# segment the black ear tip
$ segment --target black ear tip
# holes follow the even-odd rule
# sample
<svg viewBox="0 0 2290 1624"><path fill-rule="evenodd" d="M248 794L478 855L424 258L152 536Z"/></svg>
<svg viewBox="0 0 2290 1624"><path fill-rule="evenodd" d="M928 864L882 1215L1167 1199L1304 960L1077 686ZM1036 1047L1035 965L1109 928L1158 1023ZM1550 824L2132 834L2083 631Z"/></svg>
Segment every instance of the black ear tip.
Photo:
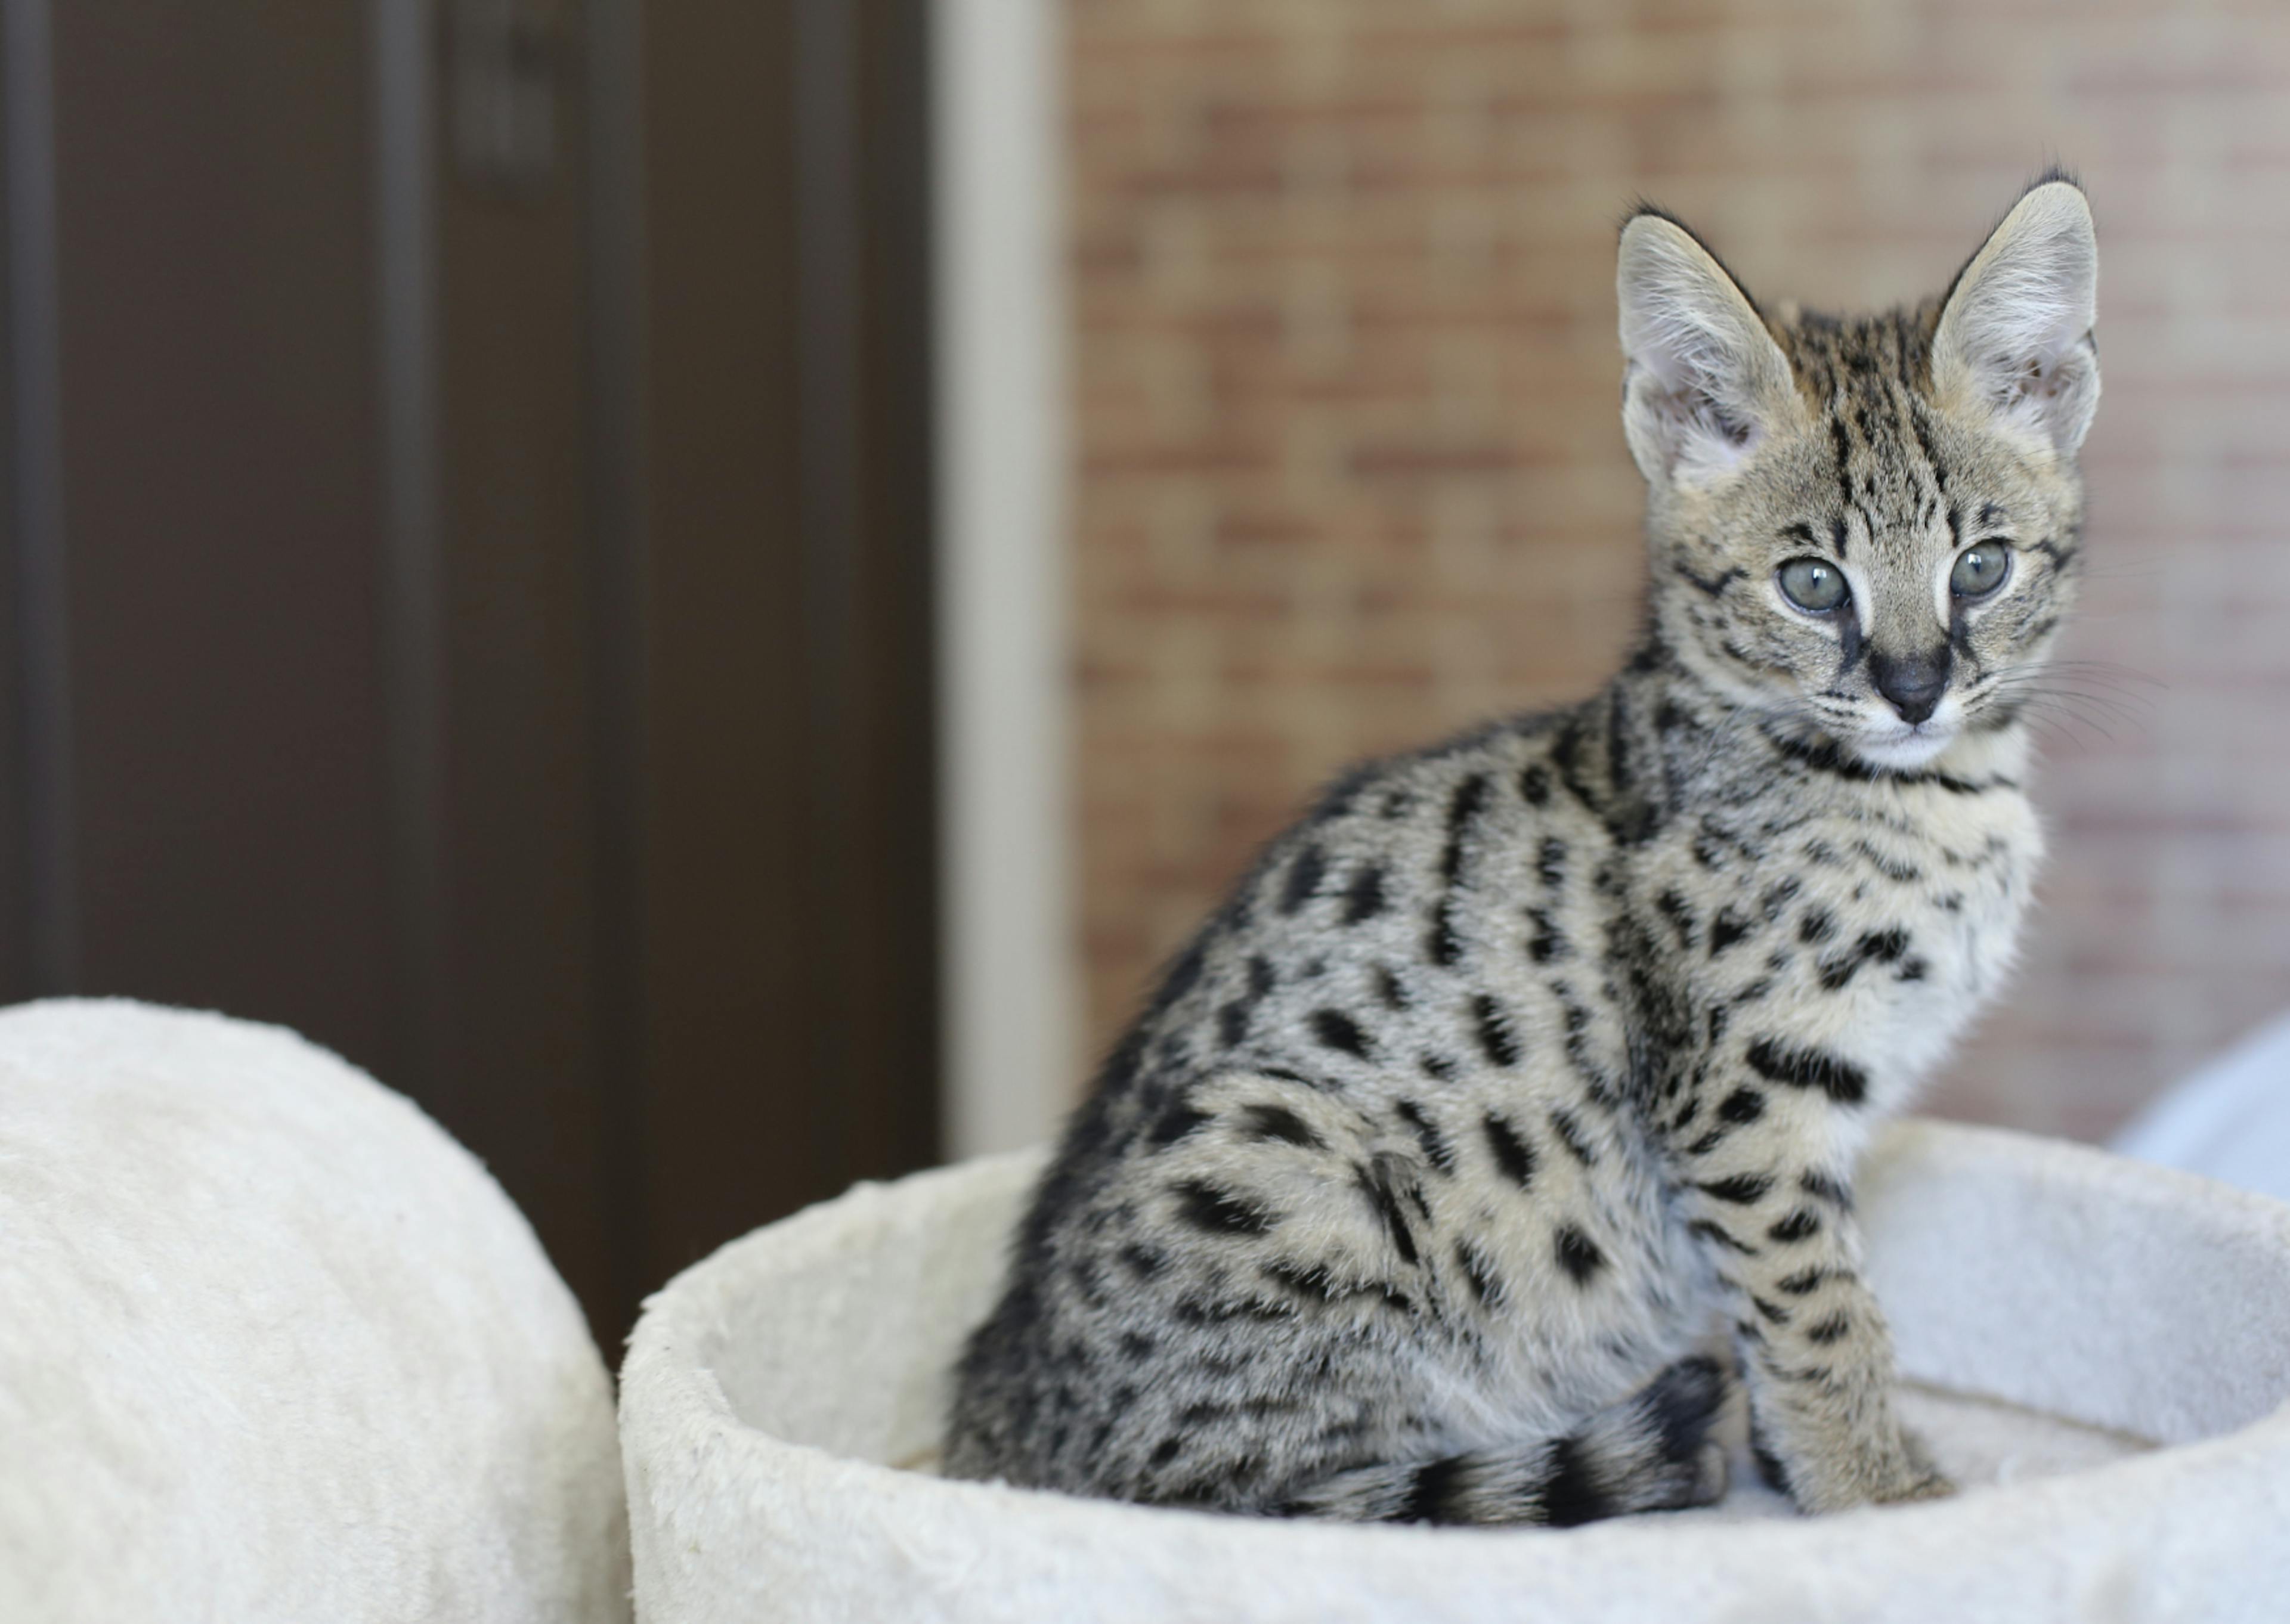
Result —
<svg viewBox="0 0 2290 1624"><path fill-rule="evenodd" d="M1649 218L1661 220L1684 235L1710 260L1750 307L1762 316L1762 308L1706 239L1691 226L1671 211L1642 196L1634 200L1621 220L1619 232L1627 234L1629 227L1640 220Z"/></svg>
<svg viewBox="0 0 2290 1624"><path fill-rule="evenodd" d="M2023 188L2022 196L2049 184L2066 184L2080 192L2086 189L2078 173L2064 164L2055 160Z"/></svg>
<svg viewBox="0 0 2290 1624"><path fill-rule="evenodd" d="M1688 226L1671 211L1641 196L1633 199L1625 210L1617 224L1616 229L1619 236L1638 219L1648 217L1661 220L1685 232L1691 236L1695 235Z"/></svg>

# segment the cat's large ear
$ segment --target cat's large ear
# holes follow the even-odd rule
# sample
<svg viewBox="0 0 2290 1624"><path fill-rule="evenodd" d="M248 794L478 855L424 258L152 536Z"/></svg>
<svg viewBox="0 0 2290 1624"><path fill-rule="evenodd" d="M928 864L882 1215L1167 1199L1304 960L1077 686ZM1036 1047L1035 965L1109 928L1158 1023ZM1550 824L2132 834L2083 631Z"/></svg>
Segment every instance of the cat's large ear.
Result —
<svg viewBox="0 0 2290 1624"><path fill-rule="evenodd" d="M1934 394L1944 407L1988 412L2013 428L2042 437L2062 457L2073 457L2090 427L2101 391L2094 329L2098 257L2091 212L2082 190L2065 179L2049 179L2027 192L1959 274L1944 304L1933 346Z"/></svg>
<svg viewBox="0 0 2290 1624"><path fill-rule="evenodd" d="M1650 483L1707 484L1725 477L1798 407L1789 365L1751 301L1715 258L1685 228L1656 212L1644 211L1628 220L1621 236L1617 271L1621 342L1626 359L1623 413L1626 434L1635 460Z"/></svg>

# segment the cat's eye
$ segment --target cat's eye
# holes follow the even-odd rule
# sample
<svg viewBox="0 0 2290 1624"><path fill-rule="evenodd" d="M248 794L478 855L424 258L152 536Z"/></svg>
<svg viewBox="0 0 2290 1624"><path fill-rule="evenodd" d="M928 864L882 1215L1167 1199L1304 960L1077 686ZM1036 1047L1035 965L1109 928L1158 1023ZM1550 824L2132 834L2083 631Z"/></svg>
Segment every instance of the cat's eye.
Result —
<svg viewBox="0 0 2290 1624"><path fill-rule="evenodd" d="M1998 540L1979 543L1963 552L1955 562L1949 580L1953 596L1966 599L1986 596L2000 585L2009 572L2010 548Z"/></svg>
<svg viewBox="0 0 2290 1624"><path fill-rule="evenodd" d="M1825 613L1837 608L1847 598L1847 584L1840 568L1830 562L1814 557L1801 557L1785 562L1776 573L1780 589L1791 604L1810 613Z"/></svg>

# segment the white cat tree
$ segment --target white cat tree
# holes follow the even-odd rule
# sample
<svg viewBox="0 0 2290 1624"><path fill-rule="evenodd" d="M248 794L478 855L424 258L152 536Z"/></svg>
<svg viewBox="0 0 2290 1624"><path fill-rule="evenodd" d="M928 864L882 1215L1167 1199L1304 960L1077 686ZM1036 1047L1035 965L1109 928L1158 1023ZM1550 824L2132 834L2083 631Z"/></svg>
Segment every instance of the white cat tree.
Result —
<svg viewBox="0 0 2290 1624"><path fill-rule="evenodd" d="M1910 1123L1883 1140L1862 1186L1873 1281L1894 1323L1910 1414L1968 1490L1956 1500L1811 1521L1748 1482L1721 1508L1562 1532L1361 1528L1161 1511L939 1479L928 1470L955 1348L993 1297L1005 1237L1037 1162L1021 1154L860 1190L729 1245L653 1299L624 1365L616 1460L609 1381L572 1301L518 1213L476 1162L403 1100L288 1032L115 1002L0 1012L0 1620L215 1619L384 1624L412 1618L600 1624L628 1617L631 1539L636 1614L649 1624L749 1624L753 1620L2279 1620L2290 1608L2290 1206L2094 1151L1993 1132Z"/></svg>
<svg viewBox="0 0 2290 1624"><path fill-rule="evenodd" d="M2253 1620L2290 1612L2290 1208L2182 1174L2021 1135L1913 1122L1882 1139L1863 1183L1872 1279L1893 1320L1909 1391L1902 1407L1967 1491L1951 1501L1806 1520L1752 1483L1718 1508L1558 1532L1329 1526L1145 1508L936 1478L928 1470L951 1358L995 1293L1004 1240L1038 1162L1022 1154L861 1189L729 1245L654 1297L632 1339L621 1393L639 1617L653 1624L748 1620L1118 1620L1335 1624L1341 1620Z"/></svg>

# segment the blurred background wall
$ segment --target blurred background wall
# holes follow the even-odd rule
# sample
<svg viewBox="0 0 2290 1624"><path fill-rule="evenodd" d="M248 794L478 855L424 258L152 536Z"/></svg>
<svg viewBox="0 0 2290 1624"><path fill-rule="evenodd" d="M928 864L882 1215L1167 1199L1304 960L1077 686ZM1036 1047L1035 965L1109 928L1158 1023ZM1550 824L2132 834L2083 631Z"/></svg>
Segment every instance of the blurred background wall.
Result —
<svg viewBox="0 0 2290 1624"><path fill-rule="evenodd" d="M4 0L7 396L0 706L0 996L121 993L290 1024L412 1095L492 1167L614 1348L644 1291L757 1222L937 1154L938 1004L927 7L918 0L368 0L367 4Z"/></svg>
<svg viewBox="0 0 2290 1624"><path fill-rule="evenodd" d="M1594 687L1634 626L1641 495L1618 428L1611 260L1618 213L1642 193L1693 219L1765 297L1866 306L1940 288L2030 175L2057 156L2082 169L2100 219L2105 404L2088 448L2093 576L2041 792L2057 843L2023 977L1938 1092L1942 1110L2089 1137L2290 997L2290 14L2276 4L1956 0L377 0L326 7L253 0L0 0L0 996L124 993L292 1024L411 1093L489 1162L613 1344L643 1292L724 1240L851 1181L1048 1133L1148 979L1265 839L1344 761Z"/></svg>
<svg viewBox="0 0 2290 1624"><path fill-rule="evenodd" d="M2058 1133L2102 1135L2159 1086L2290 1000L2290 7L2156 0L1075 0L1069 5L1077 456L1076 564L1082 909L1092 1032L1101 1044L1246 855L1347 759L1423 740L1479 716L1580 696L1610 671L1636 623L1641 487L1619 432L1612 256L1620 211L1645 195L1694 222L1760 297L1839 308L1889 304L1939 291L2027 180L2056 157L2080 170L2099 220L2104 405L2086 448L2092 568L2082 616L2062 651L2079 693L2048 728L2039 790L2055 849L2018 981L1936 1092L1933 1109Z"/></svg>

